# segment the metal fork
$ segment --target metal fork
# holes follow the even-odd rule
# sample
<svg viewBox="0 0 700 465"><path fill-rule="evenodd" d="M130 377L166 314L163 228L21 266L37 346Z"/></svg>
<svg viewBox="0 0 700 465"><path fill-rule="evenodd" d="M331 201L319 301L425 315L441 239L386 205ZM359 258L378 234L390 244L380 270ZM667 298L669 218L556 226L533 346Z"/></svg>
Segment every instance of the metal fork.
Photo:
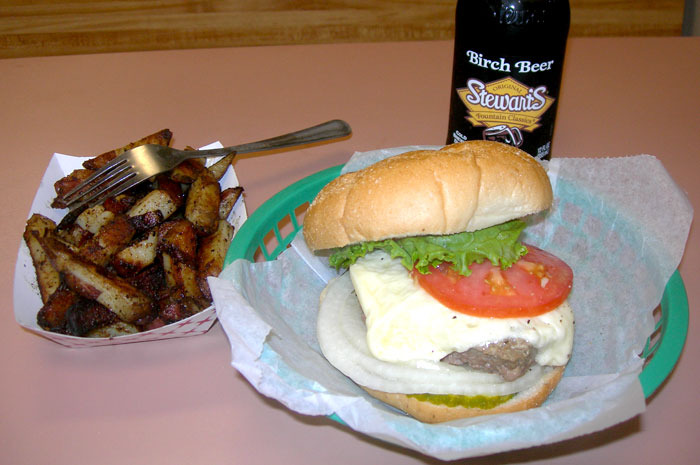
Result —
<svg viewBox="0 0 700 465"><path fill-rule="evenodd" d="M272 138L250 143L218 149L202 150L178 150L166 146L151 144L142 145L126 151L117 157L65 194L63 198L71 212L100 203L109 197L117 195L158 174L172 169L187 159L196 158L222 157L234 152L238 154L270 150L334 139L346 136L352 132L350 126L342 120L332 120L322 124Z"/></svg>

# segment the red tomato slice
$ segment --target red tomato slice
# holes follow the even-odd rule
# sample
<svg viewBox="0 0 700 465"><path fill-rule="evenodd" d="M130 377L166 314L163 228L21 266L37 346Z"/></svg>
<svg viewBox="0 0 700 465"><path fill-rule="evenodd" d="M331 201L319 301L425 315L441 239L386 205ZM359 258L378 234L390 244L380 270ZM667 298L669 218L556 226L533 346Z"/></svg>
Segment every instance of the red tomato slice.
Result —
<svg viewBox="0 0 700 465"><path fill-rule="evenodd" d="M430 274L422 274L414 270L412 275L426 291L448 308L471 315L481 317L507 318L516 317L531 317L543 314L557 307L566 300L571 289L573 278L573 272L567 264L555 256L528 244L528 253L512 266L505 270L486 261L480 264L474 264L469 267L472 272L468 277L462 276L450 269L450 263L445 263L437 267L430 267Z"/></svg>

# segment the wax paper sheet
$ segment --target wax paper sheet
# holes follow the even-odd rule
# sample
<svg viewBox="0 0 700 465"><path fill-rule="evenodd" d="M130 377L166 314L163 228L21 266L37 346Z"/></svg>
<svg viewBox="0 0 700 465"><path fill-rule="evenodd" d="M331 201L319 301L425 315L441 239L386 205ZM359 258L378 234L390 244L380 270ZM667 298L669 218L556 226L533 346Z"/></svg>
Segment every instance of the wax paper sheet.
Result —
<svg viewBox="0 0 700 465"><path fill-rule="evenodd" d="M556 199L549 212L531 217L522 239L551 252L566 261L574 270L574 286L569 300L576 314L576 332L573 355L561 382L542 407L522 412L478 417L434 425L421 423L366 395L360 388L330 365L320 353L315 333L319 296L326 282L337 273L308 251L300 233L276 261L255 264L240 259L229 265L219 277L210 280L218 316L231 343L232 364L258 391L305 415L330 415L359 432L445 460L476 456L556 442L606 428L643 412L646 403L638 377L644 364L639 355L654 326L653 310L659 303L666 283L682 257L693 213L687 198L654 156L643 155L608 159L556 159L546 164ZM404 147L354 154L343 171L356 170L382 158L419 147Z"/></svg>

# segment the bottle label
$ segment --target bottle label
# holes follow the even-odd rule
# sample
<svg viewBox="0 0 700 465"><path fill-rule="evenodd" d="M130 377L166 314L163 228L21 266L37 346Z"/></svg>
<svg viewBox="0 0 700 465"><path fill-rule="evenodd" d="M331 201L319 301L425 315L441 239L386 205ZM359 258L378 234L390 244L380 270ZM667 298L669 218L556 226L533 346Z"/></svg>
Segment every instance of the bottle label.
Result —
<svg viewBox="0 0 700 465"><path fill-rule="evenodd" d="M548 159L550 155L554 118L553 110L557 97L562 65L558 59L539 57L488 55L467 48L463 53L461 62L456 59L453 79L454 91L451 109L448 143L477 139L491 140L506 143L520 148L537 158Z"/></svg>
<svg viewBox="0 0 700 465"><path fill-rule="evenodd" d="M530 87L509 76L495 81L485 83L475 78L469 78L466 87L455 89L467 109L467 119L473 127L485 127L484 133L484 139L502 141L519 147L523 142L522 131L532 132L540 126L541 117L550 107L554 103L555 99L548 95L548 90L546 86Z"/></svg>

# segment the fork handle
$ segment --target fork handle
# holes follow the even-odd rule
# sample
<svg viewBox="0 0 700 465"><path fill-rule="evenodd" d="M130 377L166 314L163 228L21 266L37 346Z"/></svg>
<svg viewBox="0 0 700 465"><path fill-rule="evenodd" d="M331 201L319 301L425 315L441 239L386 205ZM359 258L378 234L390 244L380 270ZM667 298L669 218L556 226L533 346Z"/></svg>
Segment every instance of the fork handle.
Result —
<svg viewBox="0 0 700 465"><path fill-rule="evenodd" d="M250 143L218 149L200 150L187 152L189 158L194 158L224 156L234 151L239 154L270 150L312 143L339 138L351 134L351 127L344 121L336 119L314 126L304 129L279 136Z"/></svg>

